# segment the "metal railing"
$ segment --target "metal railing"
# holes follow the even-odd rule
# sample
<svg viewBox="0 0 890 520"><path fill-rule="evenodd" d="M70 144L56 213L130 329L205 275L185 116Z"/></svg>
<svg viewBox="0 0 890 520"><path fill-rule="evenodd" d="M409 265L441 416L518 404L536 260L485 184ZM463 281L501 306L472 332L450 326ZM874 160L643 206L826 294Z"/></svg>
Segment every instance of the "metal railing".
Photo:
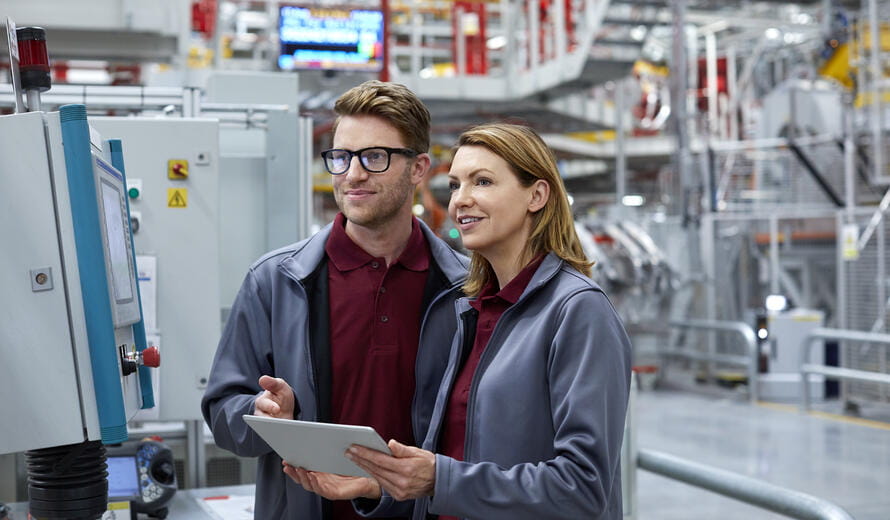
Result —
<svg viewBox="0 0 890 520"><path fill-rule="evenodd" d="M871 371L846 368L809 363L809 354L820 339L847 340L881 345L885 347L890 346L890 334L876 333L850 330L823 328L817 328L810 332L804 340L801 349L800 377L802 402L801 407L805 411L810 409L809 374L819 374L831 379L851 380L886 384L890 384L890 374Z"/></svg>
<svg viewBox="0 0 890 520"><path fill-rule="evenodd" d="M637 457L637 466L642 469L732 498L767 510L793 518L811 520L853 520L852 516L841 507L831 502L803 493L771 484L757 479L701 464L657 451L639 449Z"/></svg>
<svg viewBox="0 0 890 520"><path fill-rule="evenodd" d="M668 326L684 329L693 329L731 332L740 335L745 343L746 349L745 355L720 354L714 351L715 347L713 342L709 342L709 352L695 352L690 350L675 348L658 348L656 353L660 356L669 356L716 362L745 367L747 371L748 391L751 402L757 402L759 397L758 374L759 351L756 336L752 327L743 322L735 321L695 320L671 320Z"/></svg>

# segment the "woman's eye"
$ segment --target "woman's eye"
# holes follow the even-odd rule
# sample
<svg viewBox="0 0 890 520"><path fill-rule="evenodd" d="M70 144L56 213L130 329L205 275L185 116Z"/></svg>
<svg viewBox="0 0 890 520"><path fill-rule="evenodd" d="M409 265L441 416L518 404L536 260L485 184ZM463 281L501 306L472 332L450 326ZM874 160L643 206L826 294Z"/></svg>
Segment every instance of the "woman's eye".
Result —
<svg viewBox="0 0 890 520"><path fill-rule="evenodd" d="M481 179L478 179L477 184L481 185L482 186L486 186L491 184L491 181L487 179L483 178L479 178Z"/></svg>

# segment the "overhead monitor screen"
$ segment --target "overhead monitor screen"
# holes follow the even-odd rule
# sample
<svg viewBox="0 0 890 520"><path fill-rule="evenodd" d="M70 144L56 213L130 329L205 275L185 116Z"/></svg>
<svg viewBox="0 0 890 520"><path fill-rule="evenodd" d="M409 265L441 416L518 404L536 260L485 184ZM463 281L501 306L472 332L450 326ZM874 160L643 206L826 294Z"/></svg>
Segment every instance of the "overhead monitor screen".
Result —
<svg viewBox="0 0 890 520"><path fill-rule="evenodd" d="M311 69L378 71L382 69L383 29L383 13L379 10L323 7L281 6L279 10L279 36L281 47L278 64L281 70Z"/></svg>

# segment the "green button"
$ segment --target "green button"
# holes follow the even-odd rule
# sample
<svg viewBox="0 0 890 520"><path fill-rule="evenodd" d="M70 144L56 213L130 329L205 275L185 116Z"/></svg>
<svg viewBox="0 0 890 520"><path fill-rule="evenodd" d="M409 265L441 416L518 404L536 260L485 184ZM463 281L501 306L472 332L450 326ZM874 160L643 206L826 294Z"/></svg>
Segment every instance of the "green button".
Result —
<svg viewBox="0 0 890 520"><path fill-rule="evenodd" d="M128 190L128 194L131 199L135 199L139 197L140 192L138 188L132 187Z"/></svg>
<svg viewBox="0 0 890 520"><path fill-rule="evenodd" d="M451 228L449 231L449 237L453 239L455 239L459 238L459 233L457 229L455 228Z"/></svg>

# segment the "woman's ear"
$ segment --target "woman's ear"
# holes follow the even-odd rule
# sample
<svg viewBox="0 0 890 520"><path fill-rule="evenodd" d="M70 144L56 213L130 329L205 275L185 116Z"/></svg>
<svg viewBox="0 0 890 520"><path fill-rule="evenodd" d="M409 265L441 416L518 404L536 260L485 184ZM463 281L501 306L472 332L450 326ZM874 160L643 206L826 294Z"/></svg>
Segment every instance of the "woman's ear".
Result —
<svg viewBox="0 0 890 520"><path fill-rule="evenodd" d="M550 186L548 182L542 179L537 179L531 188L531 195L528 206L528 212L535 213L544 207L549 199L550 193Z"/></svg>

